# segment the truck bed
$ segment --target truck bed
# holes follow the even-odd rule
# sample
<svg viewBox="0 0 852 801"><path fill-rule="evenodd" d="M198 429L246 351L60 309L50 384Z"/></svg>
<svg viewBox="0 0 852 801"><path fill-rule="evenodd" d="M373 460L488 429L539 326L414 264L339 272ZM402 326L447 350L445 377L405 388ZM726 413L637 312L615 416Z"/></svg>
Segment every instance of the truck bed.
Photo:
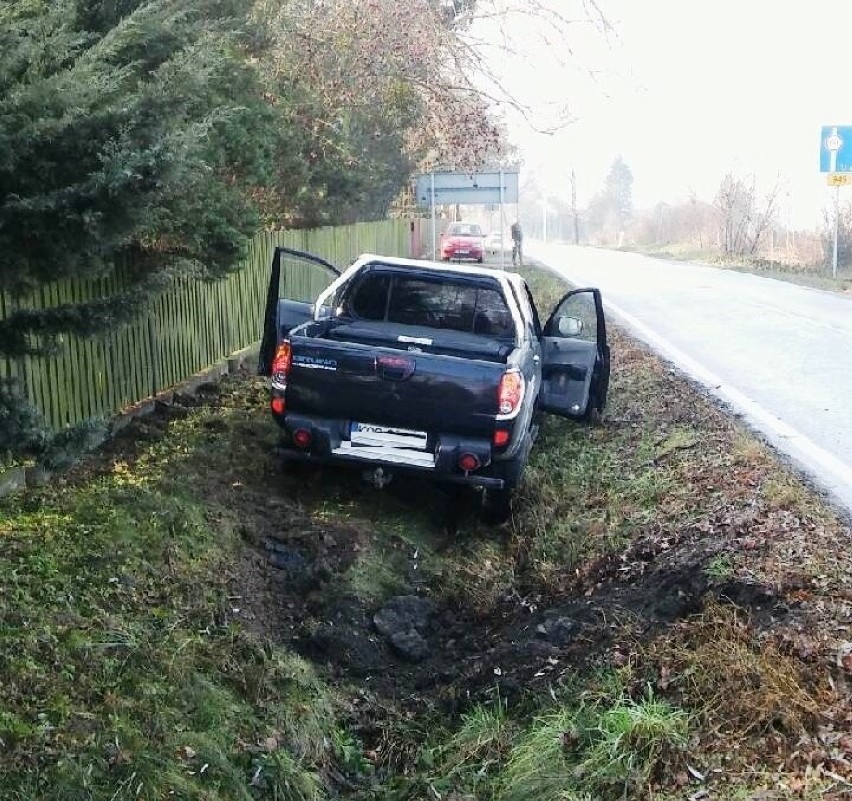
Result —
<svg viewBox="0 0 852 801"><path fill-rule="evenodd" d="M316 335L332 341L354 343L410 351L414 348L426 353L474 358L505 363L513 348L513 341L494 337L481 333L472 333L434 327L405 325L395 323L358 321L343 323L316 330Z"/></svg>

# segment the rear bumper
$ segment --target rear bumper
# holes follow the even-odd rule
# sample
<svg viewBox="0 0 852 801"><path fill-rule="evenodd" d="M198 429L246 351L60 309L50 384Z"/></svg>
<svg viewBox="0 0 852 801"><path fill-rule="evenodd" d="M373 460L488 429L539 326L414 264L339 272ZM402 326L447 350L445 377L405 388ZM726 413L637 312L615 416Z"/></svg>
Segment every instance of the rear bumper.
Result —
<svg viewBox="0 0 852 801"><path fill-rule="evenodd" d="M504 488L504 479L490 474L492 465L492 448L490 440L445 434L430 437L429 450L392 447L355 446L349 438L349 425L347 421L316 418L287 413L283 419L277 419L284 431L284 442L278 452L285 460L329 464L342 464L363 468L382 467L392 471L414 472L435 480L488 488ZM481 466L474 471L466 472L457 465L462 454L473 454L479 461ZM297 447L293 434L298 431L310 431L310 446Z"/></svg>
<svg viewBox="0 0 852 801"><path fill-rule="evenodd" d="M477 261L483 258L484 253L484 249L478 246L472 247L463 247L447 246L441 248L441 258L462 261Z"/></svg>

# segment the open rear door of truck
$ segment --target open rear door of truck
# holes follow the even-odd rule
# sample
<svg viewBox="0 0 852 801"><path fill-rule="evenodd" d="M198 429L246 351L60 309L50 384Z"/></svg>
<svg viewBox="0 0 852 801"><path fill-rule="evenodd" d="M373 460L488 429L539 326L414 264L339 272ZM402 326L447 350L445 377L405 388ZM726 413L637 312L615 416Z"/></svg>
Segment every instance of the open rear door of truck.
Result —
<svg viewBox="0 0 852 801"><path fill-rule="evenodd" d="M311 319L313 315L315 298L340 274L340 270L325 260L312 254L285 247L275 247L265 305L258 369L258 375L270 375L272 362L278 342L294 327Z"/></svg>

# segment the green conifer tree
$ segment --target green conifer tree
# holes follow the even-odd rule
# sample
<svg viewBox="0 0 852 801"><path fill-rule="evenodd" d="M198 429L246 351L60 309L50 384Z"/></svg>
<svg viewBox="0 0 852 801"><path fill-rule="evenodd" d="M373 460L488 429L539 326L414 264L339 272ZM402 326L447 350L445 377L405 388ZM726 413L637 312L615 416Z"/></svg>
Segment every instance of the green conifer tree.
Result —
<svg viewBox="0 0 852 801"><path fill-rule="evenodd" d="M0 289L16 294L57 278L109 276L119 259L132 265L132 286L118 296L44 311L21 312L0 323L0 354L21 354L44 348L59 333L93 334L132 317L153 293L162 290L175 275L188 273L217 278L237 265L248 237L256 230L257 219L246 189L262 180L270 147L262 132L272 127L271 112L262 101L239 33L249 0L17 0L0 9Z"/></svg>

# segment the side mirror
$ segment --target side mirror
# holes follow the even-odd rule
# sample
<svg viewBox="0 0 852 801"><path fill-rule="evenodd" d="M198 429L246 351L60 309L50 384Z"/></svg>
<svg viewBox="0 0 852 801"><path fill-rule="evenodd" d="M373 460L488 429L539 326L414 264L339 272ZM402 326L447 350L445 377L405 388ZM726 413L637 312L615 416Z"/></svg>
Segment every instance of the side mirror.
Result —
<svg viewBox="0 0 852 801"><path fill-rule="evenodd" d="M581 335L584 329L584 324L581 319L567 316L557 318L557 330L560 336L565 337L576 337Z"/></svg>

